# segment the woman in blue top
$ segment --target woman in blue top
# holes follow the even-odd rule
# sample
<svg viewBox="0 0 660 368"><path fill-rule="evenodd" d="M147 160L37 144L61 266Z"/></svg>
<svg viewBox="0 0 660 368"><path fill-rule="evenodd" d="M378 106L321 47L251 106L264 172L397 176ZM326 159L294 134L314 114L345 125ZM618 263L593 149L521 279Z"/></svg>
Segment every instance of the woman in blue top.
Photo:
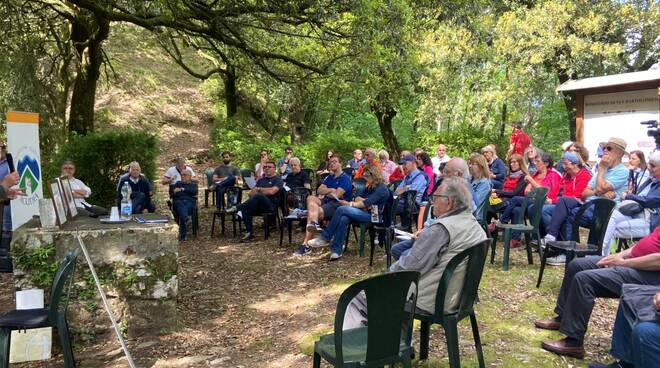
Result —
<svg viewBox="0 0 660 368"><path fill-rule="evenodd" d="M473 213L477 220L482 219L486 208L486 204L492 188L489 178L490 171L486 159L483 154L475 153L469 157L469 170L472 177L471 184L472 197L476 207Z"/></svg>
<svg viewBox="0 0 660 368"><path fill-rule="evenodd" d="M331 253L330 260L336 260L340 258L342 254L343 246L348 227L351 222L366 223L371 222L372 216L371 214L372 206L377 206L381 217L383 209L391 194L382 175L381 169L377 166L371 163L367 163L364 167L362 177L366 179L366 186L362 193L352 201L339 200L340 206L336 211L327 227L321 233L319 237L311 240L308 244L313 248L331 245Z"/></svg>
<svg viewBox="0 0 660 368"><path fill-rule="evenodd" d="M489 178L494 189L501 189L506 175L506 167L503 161L498 157L497 157L494 145L487 145L481 149L481 153L486 160L489 171L489 175L486 177Z"/></svg>

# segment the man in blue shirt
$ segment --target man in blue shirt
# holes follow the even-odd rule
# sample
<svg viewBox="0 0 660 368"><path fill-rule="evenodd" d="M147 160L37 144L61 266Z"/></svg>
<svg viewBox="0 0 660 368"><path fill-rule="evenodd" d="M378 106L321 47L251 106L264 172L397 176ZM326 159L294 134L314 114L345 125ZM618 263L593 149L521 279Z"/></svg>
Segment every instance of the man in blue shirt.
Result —
<svg viewBox="0 0 660 368"><path fill-rule="evenodd" d="M343 172L342 167L342 159L340 155L334 154L330 159L328 163L328 168L331 174L327 176L317 190L317 196L308 195L307 202L307 208L308 212L307 216L308 222L305 237L302 244L293 255L302 255L307 254L312 251L307 242L312 239L314 233L321 230L319 223L324 220L331 219L339 205L339 200L350 201L352 192L352 182L350 176Z"/></svg>
<svg viewBox="0 0 660 368"><path fill-rule="evenodd" d="M291 172L291 167L289 164L290 159L293 157L293 151L291 147L286 147L285 150L285 156L280 159L278 163L278 165L280 172L280 174L283 178Z"/></svg>
<svg viewBox="0 0 660 368"><path fill-rule="evenodd" d="M405 155L399 163L403 166L406 175L399 185L395 190L395 194L400 197L405 193L412 190L416 191L415 204L418 209L420 205L421 207L422 199L428 186L428 178L424 172L420 171L417 167L416 161L414 155ZM400 199L394 212L398 215L402 214L404 207L404 201ZM402 227L406 228L410 227L410 223L411 219L407 218L402 218Z"/></svg>
<svg viewBox="0 0 660 368"><path fill-rule="evenodd" d="M627 188L627 183L629 172L621 161L627 145L622 138L611 137L608 142L602 143L605 152L600 162L598 172L592 178L582 193L582 202L572 197L559 197L553 213L551 222L547 228L547 234L544 238L546 242L555 240L560 237L565 240L571 240L572 226L576 214L583 203L596 198L606 198L619 202L621 193ZM583 213L580 223L581 226L589 226L593 218L593 206ZM548 260L548 264L564 264L565 257L561 255Z"/></svg>
<svg viewBox="0 0 660 368"><path fill-rule="evenodd" d="M155 206L151 198L153 194L152 187L147 177L141 174L141 168L138 162L134 161L129 164L129 173L121 177L117 189L117 200L118 204L121 202L122 198L121 190L125 182L131 187L131 193L130 197L132 204L132 214L138 214L146 212L152 213L155 212Z"/></svg>
<svg viewBox="0 0 660 368"><path fill-rule="evenodd" d="M347 167L354 168L352 169L357 170L358 168L366 163L366 160L362 158L363 154L362 150L360 149L355 149L353 153L353 159L349 160L347 164Z"/></svg>

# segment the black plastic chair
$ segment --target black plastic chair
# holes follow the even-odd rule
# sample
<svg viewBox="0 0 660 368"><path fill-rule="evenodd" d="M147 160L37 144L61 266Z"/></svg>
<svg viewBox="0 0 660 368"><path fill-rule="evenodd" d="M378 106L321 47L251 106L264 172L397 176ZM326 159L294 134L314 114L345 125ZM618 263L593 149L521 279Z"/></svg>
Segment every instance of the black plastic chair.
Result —
<svg viewBox="0 0 660 368"><path fill-rule="evenodd" d="M421 321L420 338L420 359L427 359L429 342L430 327L433 323L442 325L445 333L450 368L460 368L460 361L459 342L457 326L458 322L467 317L470 318L479 366L481 368L485 366L476 317L473 307L477 294L483 271L487 253L487 249L492 239L487 239L456 255L448 263L439 282L435 301L435 309L434 314L416 313L415 318ZM446 305L446 293L457 267L465 262L466 264L462 290L456 311L448 311L449 305Z"/></svg>
<svg viewBox="0 0 660 368"><path fill-rule="evenodd" d="M379 240L380 238L379 245L385 248L387 260L386 263L388 270L391 263L391 248L394 229L394 201L393 194L391 191L383 210L381 217L381 222L367 224L366 227L369 231L370 237L370 261L369 265L372 266L377 236Z"/></svg>
<svg viewBox="0 0 660 368"><path fill-rule="evenodd" d="M400 362L407 368L412 367L411 359L412 317L416 302L419 273L412 271L402 271L383 274L355 283L345 290L340 297L337 305L334 323L334 333L322 336L314 345L313 368L320 368L321 357L336 367L379 367ZM368 326L343 330L344 319L347 308L353 299L363 292L366 298ZM414 295L409 299L408 294L414 283Z"/></svg>
<svg viewBox="0 0 660 368"><path fill-rule="evenodd" d="M283 217L283 224L280 228L280 237L279 246L281 247L283 243L284 228L288 228L288 240L290 245L292 241L292 227L294 221L305 224L307 221L307 215L302 216L290 217L289 204L288 199L285 203L286 212L285 210L286 216ZM307 198L312 193L311 189L305 188L294 188L287 194L292 200L292 208L307 211Z"/></svg>
<svg viewBox="0 0 660 368"><path fill-rule="evenodd" d="M399 202L403 202L402 211L399 215L401 220L401 225L403 231L412 232L412 224L418 222L416 221L419 210L416 203L417 191L413 190L408 190L399 195Z"/></svg>
<svg viewBox="0 0 660 368"><path fill-rule="evenodd" d="M221 235L224 235L225 231L225 217L228 213L225 211L229 208L237 206L242 202L242 188L237 186L226 187L225 190L220 193L219 201L216 201L216 209L213 215L211 233L211 237L213 237L214 233L216 218L220 216L221 224ZM239 233L241 229L241 222L235 213L231 213L233 232L234 238L236 235L236 225L238 222Z"/></svg>
<svg viewBox="0 0 660 368"><path fill-rule="evenodd" d="M346 167L342 169L344 173L345 173L351 177L352 178L354 177L356 170L350 167Z"/></svg>
<svg viewBox="0 0 660 368"><path fill-rule="evenodd" d="M547 197L548 188L544 187L538 187L526 194L520 209L520 223L502 224L497 222L495 230L492 235L493 241L491 247L491 256L490 263L493 264L495 258L498 230L502 230L503 234L503 270L507 271L509 267L510 239L514 231L525 234L527 256L529 265L533 264L532 252L530 238L530 234L536 237L537 244L541 244L541 239L539 227L542 215L543 206ZM528 212L528 206L531 202L534 211ZM542 258L543 250L539 246L539 252Z"/></svg>
<svg viewBox="0 0 660 368"><path fill-rule="evenodd" d="M241 177L243 183L241 189L245 191L245 190L249 191L250 189L245 180L246 177L255 177L255 173L254 170L250 169L240 169L240 173ZM259 178L255 178L256 181Z"/></svg>
<svg viewBox="0 0 660 368"><path fill-rule="evenodd" d="M9 368L9 356L11 340L11 331L32 329L46 327L56 327L62 348L65 368L75 368L75 363L70 339L66 314L69 298L69 293L72 283L78 251L74 250L68 253L56 272L51 289L50 301L48 308L38 309L14 310L0 316L0 368ZM63 291L66 286L65 300L62 300Z"/></svg>
<svg viewBox="0 0 660 368"><path fill-rule="evenodd" d="M268 239L270 235L270 229L272 225L276 225L280 230L281 233L283 230L283 222L280 216L280 211L283 218L286 211L286 192L281 188L276 195L278 196L276 205L272 211L266 211L262 213L264 233L264 240ZM272 218L276 219L274 223L271 223Z"/></svg>
<svg viewBox="0 0 660 368"><path fill-rule="evenodd" d="M604 237L611 214L616 204L614 201L602 198L597 198L583 204L577 212L573 223L572 232L572 240L562 241L553 241L546 243L546 248L543 254L536 287L540 287L545 266L548 258L562 254L566 254L566 265L576 257L582 257L590 255L601 255ZM592 220L589 225L589 235L586 243L581 243L579 230L581 219L585 211L590 207L594 207Z"/></svg>
<svg viewBox="0 0 660 368"><path fill-rule="evenodd" d="M306 173L307 174L308 182L310 185L311 186L315 181L315 172L313 169L307 168L302 168L301 171Z"/></svg>
<svg viewBox="0 0 660 368"><path fill-rule="evenodd" d="M204 171L207 186L204 190L204 207L208 209L208 200L209 194L213 194L211 200L212 198L212 203L215 207L216 202L215 193L215 184L213 180L213 176L214 170L212 169L208 169Z"/></svg>
<svg viewBox="0 0 660 368"><path fill-rule="evenodd" d="M630 247L629 242L634 244L635 243L636 243L643 238L617 238L617 248L616 253L618 253L629 248Z"/></svg>

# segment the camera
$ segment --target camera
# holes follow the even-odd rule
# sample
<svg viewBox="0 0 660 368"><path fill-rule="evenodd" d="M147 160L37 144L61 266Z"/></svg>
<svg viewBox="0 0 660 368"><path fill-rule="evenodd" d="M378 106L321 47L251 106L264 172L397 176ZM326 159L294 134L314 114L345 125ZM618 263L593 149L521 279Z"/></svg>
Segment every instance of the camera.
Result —
<svg viewBox="0 0 660 368"><path fill-rule="evenodd" d="M660 149L660 130L658 127L658 121L656 120L649 120L647 121L643 121L639 123L642 125L646 125L648 126L647 131L647 136L652 137L654 137L656 145L656 150Z"/></svg>

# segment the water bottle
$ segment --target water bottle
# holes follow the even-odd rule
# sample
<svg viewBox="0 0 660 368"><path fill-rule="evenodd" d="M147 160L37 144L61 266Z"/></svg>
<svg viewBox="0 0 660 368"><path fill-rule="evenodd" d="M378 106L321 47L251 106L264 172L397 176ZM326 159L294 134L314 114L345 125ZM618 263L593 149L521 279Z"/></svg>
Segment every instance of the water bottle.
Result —
<svg viewBox="0 0 660 368"><path fill-rule="evenodd" d="M121 190L122 197L121 204L120 209L121 207L121 217L127 219L131 217L132 211L132 203L130 199L130 194L131 196L132 191L130 187L126 181Z"/></svg>
<svg viewBox="0 0 660 368"><path fill-rule="evenodd" d="M371 222L374 223L379 223L381 222L379 209L378 205L375 205L375 204L371 206Z"/></svg>

